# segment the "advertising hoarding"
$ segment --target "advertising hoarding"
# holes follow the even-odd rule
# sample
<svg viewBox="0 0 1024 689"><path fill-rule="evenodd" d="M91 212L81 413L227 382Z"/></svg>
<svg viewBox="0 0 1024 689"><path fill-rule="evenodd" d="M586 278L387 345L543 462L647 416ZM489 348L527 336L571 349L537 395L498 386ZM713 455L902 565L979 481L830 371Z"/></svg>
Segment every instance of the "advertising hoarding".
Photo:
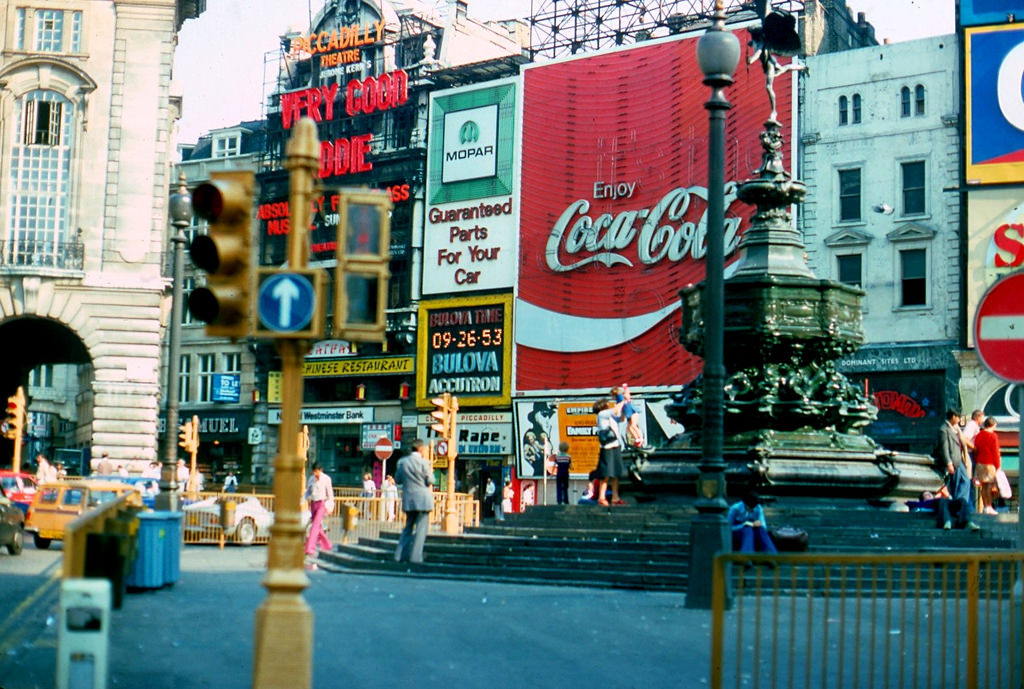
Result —
<svg viewBox="0 0 1024 689"><path fill-rule="evenodd" d="M697 35L647 43L616 51L524 67L521 181L520 263L516 309L516 391L605 389L624 381L633 386L672 386L691 381L703 364L678 343L680 289L704 279L708 116L703 104L710 98L695 58ZM736 183L750 177L761 161L760 131L769 111L764 74L758 66L739 66L726 96L735 107L728 114L726 134L726 253L730 263L753 209L736 200ZM792 151L792 74L776 80L778 116Z"/></svg>
<svg viewBox="0 0 1024 689"><path fill-rule="evenodd" d="M968 194L966 280L967 318L972 321L977 310L978 304L986 290L1001 277L1024 268L1024 190L1009 188L976 189ZM973 329L968 329L968 346L974 347Z"/></svg>
<svg viewBox="0 0 1024 689"><path fill-rule="evenodd" d="M960 26L973 26L987 24L999 24L1007 21L1007 16L1022 12L1022 7L1019 0L958 0L959 22Z"/></svg>
<svg viewBox="0 0 1024 689"><path fill-rule="evenodd" d="M423 243L424 266L421 290L425 294L456 294L479 290L511 288L515 277L516 243L518 212L515 193L515 165L518 79L489 81L486 87L468 87L431 93L426 195L427 203Z"/></svg>
<svg viewBox="0 0 1024 689"><path fill-rule="evenodd" d="M419 407L430 407L430 399L447 392L457 397L460 407L499 405L510 404L511 344L509 337L511 322L511 294L482 297L427 301L420 302L418 318L417 398Z"/></svg>
<svg viewBox="0 0 1024 689"><path fill-rule="evenodd" d="M1007 183L1024 181L1024 96L1021 89L1021 80L1024 75L1024 24L1018 23L990 27L966 29L964 33L965 67L966 147L967 155L965 175L967 184Z"/></svg>

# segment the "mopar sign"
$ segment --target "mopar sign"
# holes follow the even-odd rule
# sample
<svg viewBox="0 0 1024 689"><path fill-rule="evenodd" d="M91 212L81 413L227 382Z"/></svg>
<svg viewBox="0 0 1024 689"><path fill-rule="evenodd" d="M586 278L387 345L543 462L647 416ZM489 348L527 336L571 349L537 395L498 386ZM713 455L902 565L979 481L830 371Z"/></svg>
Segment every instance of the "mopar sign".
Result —
<svg viewBox="0 0 1024 689"><path fill-rule="evenodd" d="M444 115L443 138L442 182L446 184L460 181L493 177L497 172L498 104L449 112Z"/></svg>

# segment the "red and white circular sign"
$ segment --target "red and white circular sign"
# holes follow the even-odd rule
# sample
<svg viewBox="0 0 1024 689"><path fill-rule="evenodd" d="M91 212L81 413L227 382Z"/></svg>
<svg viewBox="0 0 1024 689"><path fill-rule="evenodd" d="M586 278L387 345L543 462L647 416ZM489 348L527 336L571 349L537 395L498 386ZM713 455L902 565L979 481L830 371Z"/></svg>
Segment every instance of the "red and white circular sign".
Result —
<svg viewBox="0 0 1024 689"><path fill-rule="evenodd" d="M393 453L393 442L385 436L381 436L375 444L374 450L375 456L382 461L390 458Z"/></svg>
<svg viewBox="0 0 1024 689"><path fill-rule="evenodd" d="M974 323L974 336L977 353L982 362L995 376L1012 383L1024 383L1024 297L1024 272L1008 275L992 285L980 301Z"/></svg>

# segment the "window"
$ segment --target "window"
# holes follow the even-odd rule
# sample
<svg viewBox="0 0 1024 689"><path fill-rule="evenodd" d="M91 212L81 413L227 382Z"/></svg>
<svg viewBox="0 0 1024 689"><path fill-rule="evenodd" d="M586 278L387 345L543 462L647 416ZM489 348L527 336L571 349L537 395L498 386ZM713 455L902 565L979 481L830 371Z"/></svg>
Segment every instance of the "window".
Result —
<svg viewBox="0 0 1024 689"><path fill-rule="evenodd" d="M30 388L53 388L53 364L44 364L37 367L30 372L29 381Z"/></svg>
<svg viewBox="0 0 1024 689"><path fill-rule="evenodd" d="M860 94L854 94L852 98L852 123L857 124L861 122L861 117L862 103Z"/></svg>
<svg viewBox="0 0 1024 689"><path fill-rule="evenodd" d="M216 356L213 354L204 354L199 356L199 402L208 402L212 401L213 380L213 375L216 369L215 362Z"/></svg>
<svg viewBox="0 0 1024 689"><path fill-rule="evenodd" d="M839 97L839 125L842 126L848 124L848 98L844 95Z"/></svg>
<svg viewBox="0 0 1024 689"><path fill-rule="evenodd" d="M17 50L24 50L25 46L25 8L18 8L16 11L16 25L15 48Z"/></svg>
<svg viewBox="0 0 1024 689"><path fill-rule="evenodd" d="M35 50L42 52L61 52L63 43L63 26L64 12L60 10L36 10L35 17L36 41Z"/></svg>
<svg viewBox="0 0 1024 689"><path fill-rule="evenodd" d="M223 355L224 359L224 365L223 372L230 374L241 374L241 354L236 352L237 353L226 353Z"/></svg>
<svg viewBox="0 0 1024 689"><path fill-rule="evenodd" d="M179 403L187 403L191 402L190 390L191 360L190 355L182 355L179 360L179 379L178 383L179 391Z"/></svg>
<svg viewBox="0 0 1024 689"><path fill-rule="evenodd" d="M909 87L904 86L900 91L901 107L900 113L902 117L910 117L911 113L911 104L910 91Z"/></svg>
<svg viewBox="0 0 1024 689"><path fill-rule="evenodd" d="M927 304L926 265L926 251L922 249L909 249L899 251L900 265L900 287L901 291L900 306L922 306Z"/></svg>
<svg viewBox="0 0 1024 689"><path fill-rule="evenodd" d="M11 242L8 259L13 265L56 265L61 257L59 245L70 231L69 206L72 193L70 176L74 129L72 123L74 109L68 100L54 91L36 90L27 93L14 102L13 120L19 128L17 137L11 141L6 213L0 213L5 225L2 229Z"/></svg>
<svg viewBox="0 0 1024 689"><path fill-rule="evenodd" d="M235 134L231 135L214 138L212 156L214 158L220 158L234 156L240 154L240 135Z"/></svg>
<svg viewBox="0 0 1024 689"><path fill-rule="evenodd" d="M843 254L837 256L837 264L838 282L857 287L862 287L862 254Z"/></svg>
<svg viewBox="0 0 1024 689"><path fill-rule="evenodd" d="M918 84L915 88L915 116L923 116L925 113L925 89L923 85Z"/></svg>
<svg viewBox="0 0 1024 689"><path fill-rule="evenodd" d="M181 325L193 325L195 321L188 306L188 297L196 286L194 277L187 277L184 281L182 291L183 299L181 321Z"/></svg>
<svg viewBox="0 0 1024 689"><path fill-rule="evenodd" d="M859 168L839 170L839 190L840 222L857 221L861 220L861 172Z"/></svg>
<svg viewBox="0 0 1024 689"><path fill-rule="evenodd" d="M925 214L925 161L901 162L903 210L903 215Z"/></svg>

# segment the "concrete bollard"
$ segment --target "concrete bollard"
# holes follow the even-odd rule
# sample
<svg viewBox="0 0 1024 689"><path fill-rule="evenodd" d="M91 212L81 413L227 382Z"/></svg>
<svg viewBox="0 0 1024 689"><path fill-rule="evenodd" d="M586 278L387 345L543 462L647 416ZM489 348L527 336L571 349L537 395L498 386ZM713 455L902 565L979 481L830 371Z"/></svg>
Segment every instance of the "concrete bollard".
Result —
<svg viewBox="0 0 1024 689"><path fill-rule="evenodd" d="M58 637L56 689L88 688L93 689L106 689L108 677L108 655L111 608L111 582L105 579L67 579L62 582L60 601L60 617Z"/></svg>

